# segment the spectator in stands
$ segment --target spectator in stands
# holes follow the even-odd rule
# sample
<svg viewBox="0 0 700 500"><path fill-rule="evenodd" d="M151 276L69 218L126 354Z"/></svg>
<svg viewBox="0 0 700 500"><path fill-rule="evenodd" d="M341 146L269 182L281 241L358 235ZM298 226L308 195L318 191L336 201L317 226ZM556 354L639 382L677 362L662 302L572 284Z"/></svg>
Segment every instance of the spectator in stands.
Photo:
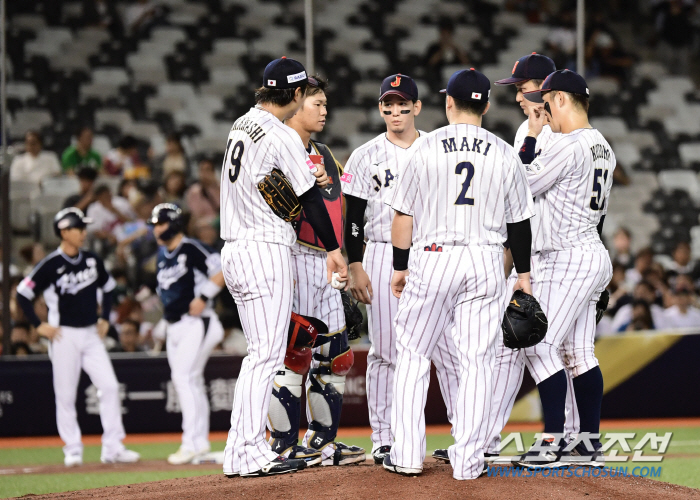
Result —
<svg viewBox="0 0 700 500"><path fill-rule="evenodd" d="M695 2L680 0L666 0L659 3L656 9L656 37L659 42L658 47L658 58L665 63L672 74L688 74L695 31L692 23L693 13L696 7Z"/></svg>
<svg viewBox="0 0 700 500"><path fill-rule="evenodd" d="M156 160L153 174L153 178L157 180L162 180L166 178L173 172L182 172L185 176L189 175L189 166L181 140L180 135L172 132L166 139L166 151L164 156Z"/></svg>
<svg viewBox="0 0 700 500"><path fill-rule="evenodd" d="M615 261L613 264L613 272L612 277L607 289L610 294L610 298L608 308L606 312L610 317L614 317L618 310L623 306L632 302L633 298L628 289L625 279L625 267L620 263Z"/></svg>
<svg viewBox="0 0 700 500"><path fill-rule="evenodd" d="M117 146L108 152L104 159L104 168L106 173L113 176L122 176L129 179L146 178L150 175L148 167L143 164L140 159L138 153L138 141L132 136L126 134L119 142Z"/></svg>
<svg viewBox="0 0 700 500"><path fill-rule="evenodd" d="M33 354L30 347L27 343L23 342L16 342L11 344L11 348L10 353L15 356L23 357L28 355Z"/></svg>
<svg viewBox="0 0 700 500"><path fill-rule="evenodd" d="M102 165L102 159L100 154L92 148L93 138L93 132L91 128L87 127L81 127L76 135L76 142L65 150L62 156L62 169L65 174L72 174L84 168L89 168L99 172Z"/></svg>
<svg viewBox="0 0 700 500"><path fill-rule="evenodd" d="M642 279L643 275L651 266L654 254L651 248L647 247L640 250L637 254L634 261L634 267L627 270L626 275L627 286L631 289Z"/></svg>
<svg viewBox="0 0 700 500"><path fill-rule="evenodd" d="M15 264L11 263L10 266L10 278L20 275L20 271L19 269ZM0 283L2 283L3 279L3 266L1 265L3 256L2 245L0 245ZM1 302L1 297L0 300Z"/></svg>
<svg viewBox="0 0 700 500"><path fill-rule="evenodd" d="M115 234L117 227L134 219L134 213L128 201L123 198L117 196L113 197L108 186L104 185L100 185L95 189L94 202L89 207L86 214L92 221L87 227L88 233L100 240L113 246L117 241Z"/></svg>
<svg viewBox="0 0 700 500"><path fill-rule="evenodd" d="M547 55L553 59L557 68L564 68L575 69L576 35L574 13L570 10L564 10L560 15L558 22L558 26L554 27L548 36L546 41L547 49Z"/></svg>
<svg viewBox="0 0 700 500"><path fill-rule="evenodd" d="M185 190L187 189L186 180L184 172L178 171L173 171L166 176L163 183L161 196L165 202L167 202L175 204L182 208L186 208L184 200Z"/></svg>
<svg viewBox="0 0 700 500"><path fill-rule="evenodd" d="M30 327L29 323L25 322L18 322L12 327L11 334L11 343L24 343L28 345L30 341Z"/></svg>
<svg viewBox="0 0 700 500"><path fill-rule="evenodd" d="M624 227L619 227L615 232L613 238L613 245L612 260L622 265L626 269L631 269L634 264L634 256L631 251L631 246L632 236L630 230Z"/></svg>
<svg viewBox="0 0 700 500"><path fill-rule="evenodd" d="M83 16L86 26L93 26L105 28L110 31L114 39L120 39L123 34L123 30L118 12L117 13L115 2L111 2L107 0L83 0Z"/></svg>
<svg viewBox="0 0 700 500"><path fill-rule="evenodd" d="M133 35L138 35L147 31L152 25L156 23L163 14L162 10L156 3L149 0L135 0L124 10L124 26L128 34Z"/></svg>
<svg viewBox="0 0 700 500"><path fill-rule="evenodd" d="M587 62L587 73L615 78L621 83L627 79L627 75L629 68L634 64L634 59L623 50L620 43L613 30L609 29L605 22L605 16L601 13L597 13L594 18L591 31L586 43L585 55Z"/></svg>
<svg viewBox="0 0 700 500"><path fill-rule="evenodd" d="M79 181L79 193L69 196L64 203L64 208L71 207L76 207L85 212L95 199L95 192L94 187L98 173L94 168L88 167L84 167L77 171L77 177Z"/></svg>
<svg viewBox="0 0 700 500"><path fill-rule="evenodd" d="M186 193L185 198L186 203L192 215L192 220L207 219L210 221L219 215L220 203L220 192L219 179L213 163L210 159L203 159L199 161L198 170L198 180L190 186Z"/></svg>
<svg viewBox="0 0 700 500"><path fill-rule="evenodd" d="M46 257L46 251L42 243L38 242L37 242L23 246L19 251L20 256L24 259L26 266L21 274L24 276L28 275L37 264Z"/></svg>
<svg viewBox="0 0 700 500"><path fill-rule="evenodd" d="M666 319L670 328L683 328L700 327L700 309L693 306L697 297L696 297L692 279L687 275L680 274L677 278L672 297L674 304L665 311L666 315Z"/></svg>
<svg viewBox="0 0 700 500"><path fill-rule="evenodd" d="M651 320L655 329L662 329L667 327L667 323L663 307L657 303L657 294L653 285L646 281L641 281L635 286L633 295L634 301L630 304L620 307L612 322L611 327L612 332L618 332L625 331L634 318L634 305L641 301L645 302L650 312Z"/></svg>
<svg viewBox="0 0 700 500"><path fill-rule="evenodd" d="M672 284L674 283L677 276L683 274L691 275L694 280L698 279L698 266L696 261L692 260L690 243L681 240L676 246L672 255L673 260L667 264L666 271L668 277Z"/></svg>
<svg viewBox="0 0 700 500"><path fill-rule="evenodd" d="M120 326L119 335L119 343L115 348L111 349L111 352L139 352L143 350L140 344L140 326L138 322L127 318Z"/></svg>
<svg viewBox="0 0 700 500"><path fill-rule="evenodd" d="M206 218L196 219L193 216L191 219L193 228L192 233L195 238L218 251L220 251L223 247L224 241L219 236L219 230L218 219L214 219L214 220Z"/></svg>
<svg viewBox="0 0 700 500"><path fill-rule="evenodd" d="M636 300L630 305L631 309L631 320L625 325L623 325L621 331L633 331L654 330L656 327L652 317L652 313L649 305L643 300Z"/></svg>
<svg viewBox="0 0 700 500"><path fill-rule="evenodd" d="M40 185L41 181L44 177L55 176L61 174L61 168L56 154L51 151L43 151L43 143L41 135L36 131L30 130L26 132L24 141L25 153L19 155L14 158L11 164L10 171L10 177L11 181L29 181Z"/></svg>
<svg viewBox="0 0 700 500"><path fill-rule="evenodd" d="M466 53L462 47L455 41L454 36L455 27L452 21L447 19L440 20L439 31L439 40L428 47L426 58L428 69L426 77L431 85L436 86L443 84L442 73L443 67L454 64L466 65L470 61Z"/></svg>

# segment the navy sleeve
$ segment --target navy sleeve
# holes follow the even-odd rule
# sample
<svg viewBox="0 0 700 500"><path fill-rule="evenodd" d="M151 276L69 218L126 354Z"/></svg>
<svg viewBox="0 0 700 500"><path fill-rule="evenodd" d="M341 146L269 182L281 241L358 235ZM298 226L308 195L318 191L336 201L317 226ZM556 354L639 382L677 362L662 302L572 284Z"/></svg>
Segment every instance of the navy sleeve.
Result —
<svg viewBox="0 0 700 500"><path fill-rule="evenodd" d="M351 195L345 194L346 206L345 239L345 246L348 257L349 263L361 262L363 257L364 245L364 214L368 201Z"/></svg>
<svg viewBox="0 0 700 500"><path fill-rule="evenodd" d="M110 293L114 290L116 286L116 282L108 272L106 269L102 260L96 256L91 256L96 259L98 272L98 278L97 283L99 287L103 290L104 294ZM103 308L104 306L104 297L103 299Z"/></svg>
<svg viewBox="0 0 700 500"><path fill-rule="evenodd" d="M35 328L39 326L41 322L36 313L34 307L33 302L23 295L18 293L16 299L19 306L22 310L26 318Z"/></svg>

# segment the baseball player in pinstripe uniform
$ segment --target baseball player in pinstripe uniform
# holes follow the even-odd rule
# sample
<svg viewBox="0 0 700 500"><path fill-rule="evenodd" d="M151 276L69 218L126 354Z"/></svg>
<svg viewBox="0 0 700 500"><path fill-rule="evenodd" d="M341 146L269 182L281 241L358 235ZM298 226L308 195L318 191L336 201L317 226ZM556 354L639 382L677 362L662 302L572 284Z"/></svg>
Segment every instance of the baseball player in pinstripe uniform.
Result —
<svg viewBox="0 0 700 500"><path fill-rule="evenodd" d="M415 128L415 117L419 115L421 107L416 84L409 76L398 74L385 78L380 88L379 111L387 124L387 131L355 150L347 162L344 174L341 178L346 205L345 243L350 267L350 290L354 298L366 304L368 314L370 349L368 354L366 386L373 445L372 454L376 463L380 465L392 446L391 424L393 380L396 363L396 336L394 322L399 300L391 294L390 283L392 272L391 223L394 215L389 205L393 187L399 176L399 170L413 153L424 134ZM432 360L436 366L441 390L447 408L448 418L451 422L458 383L458 364L451 338L447 333L439 336ZM363 253L365 235L367 243Z"/></svg>
<svg viewBox="0 0 700 500"><path fill-rule="evenodd" d="M168 463L175 465L190 463L210 451L209 434L209 403L204 382L204 368L213 348L222 341L224 332L221 323L212 308L212 301L224 286L220 255L196 240L185 237L183 233L182 212L178 206L163 202L155 207L149 220L160 247L157 257L157 292L163 304L164 314L163 320L167 341L167 356L171 371L171 377L177 393L182 413L182 443L178 451L168 456Z"/></svg>
<svg viewBox="0 0 700 500"><path fill-rule="evenodd" d="M539 90L524 93L525 98L536 103L544 103L543 109L535 107L530 110L529 131L520 152L533 195L541 199L541 237L536 240L535 250L539 252L538 273L535 290L549 321L546 338L536 346L525 349L529 369L537 383L544 413L545 433L538 444L519 459L519 464L531 467L545 465L553 466L566 462L569 448L581 465L604 466L598 438L603 387L603 379L593 349L596 321L596 303L613 274L609 255L600 238L616 163L614 153L602 134L590 126L587 115L589 90L582 76L568 70L559 70L548 76ZM563 450L564 411L567 385L564 367L571 373L580 422L580 436ZM553 131L564 135L535 159L535 142L546 120Z"/></svg>
<svg viewBox="0 0 700 500"><path fill-rule="evenodd" d="M507 422L523 378L524 368L527 363L525 353L521 350L515 351L504 346L502 336L499 336L494 374L494 396L492 402L490 437L485 455L487 462L497 461L500 442L500 433ZM554 63L549 57L535 53L520 58L514 65L511 77L496 81L495 85L516 85L516 100L527 117L531 108L540 104L532 103L524 98L523 93L539 89L545 78L556 70ZM576 410L571 379L567 372L568 389L567 394L565 436L570 436L578 433L578 415ZM535 156L539 155L560 138L561 134L553 133L549 125L545 124L536 139ZM538 239L543 237L541 220L543 198L539 197L535 199L536 216L531 219L534 251L538 248ZM527 118L519 127L515 137L514 146L518 151L522 146L529 129L529 122ZM517 277L516 272L511 273L512 263L510 252L506 249L506 275L510 274L509 281L513 282ZM538 254L533 252L531 260L531 280L537 281L537 266ZM511 301L508 293L504 300Z"/></svg>
<svg viewBox="0 0 700 500"><path fill-rule="evenodd" d="M514 287L530 294L530 219L534 214L532 198L523 167L512 147L481 127L482 116L488 111L490 83L483 74L471 69L453 73L446 88L446 114L450 124L427 135L418 146L401 172L391 204L396 213L392 225L393 265L392 290L400 299L396 320L397 350L392 427L395 441L390 453L384 460L384 468L395 473L413 475L421 473L425 453L424 409L431 357L440 334L452 321L456 327L451 330L460 362L460 380L453 424L454 444L447 450L455 479L472 479L482 475L492 393L492 378L497 332L504 313L503 244L509 237L518 278Z"/></svg>
<svg viewBox="0 0 700 500"><path fill-rule="evenodd" d="M226 242L222 251L222 267L226 283L237 304L248 346L248 355L244 358L235 389L230 429L224 454L224 472L226 476L257 476L293 472L307 467L304 460L281 457L273 451L264 436L274 377L283 366L292 306L294 284L290 248L297 238L291 225L275 215L258 190L258 184L275 169L280 170L287 178L299 199L308 220L326 249L327 281L331 281L331 273L338 272L341 283L347 280L347 267L340 251L331 220L319 190L313 189L318 169L311 161L298 134L283 123L297 112L304 103L308 79L303 65L293 59L281 58L273 61L265 68L262 87L255 94L256 106L234 123L229 134L222 171L221 194L221 236Z"/></svg>
<svg viewBox="0 0 700 500"><path fill-rule="evenodd" d="M286 457L306 459L307 465L344 465L365 461L365 449L335 441L341 413L346 374L352 366L354 357L348 343L344 311L340 291L332 287L326 280L326 250L306 218L303 210L294 225L298 241L292 246L292 273L295 285L292 311L298 314L319 319L328 326L328 333L316 335L311 364L299 364L300 357L293 351L285 356L285 367L277 372L272 393L268 423L271 433L271 445L273 450ZM344 171L327 146L311 139L311 134L320 132L324 129L327 113L326 82L318 77L309 77L306 99L301 109L285 123L299 134L307 151L317 163L325 164L326 178L316 184L330 215L337 241L342 242L342 205L340 177ZM308 372L306 394L308 430L303 440L303 446L298 446L301 386L303 375Z"/></svg>
<svg viewBox="0 0 700 500"><path fill-rule="evenodd" d="M64 465L69 466L82 465L83 449L75 405L81 369L85 371L99 391L99 413L103 429L101 459L103 463L135 463L141 458L138 453L125 448L121 441L126 437L122 421L118 381L102 340L107 334L115 281L107 272L101 259L93 253L81 250L86 236L86 226L92 221L84 216L83 211L72 207L58 212L54 218L54 232L62 240L59 248L43 259L17 287L17 301L27 318L35 327L38 333L50 340L49 353L52 365L58 433L64 442ZM48 309L48 322L41 322L34 309L33 301L42 292ZM100 291L102 295L101 305L98 300ZM98 305L102 312L98 318Z"/></svg>

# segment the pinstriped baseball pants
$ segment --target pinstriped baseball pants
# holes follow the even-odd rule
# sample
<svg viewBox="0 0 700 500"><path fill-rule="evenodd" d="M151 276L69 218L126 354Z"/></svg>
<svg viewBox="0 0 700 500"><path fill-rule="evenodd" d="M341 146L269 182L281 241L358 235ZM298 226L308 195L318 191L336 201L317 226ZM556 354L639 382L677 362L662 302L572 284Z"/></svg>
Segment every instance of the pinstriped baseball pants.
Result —
<svg viewBox="0 0 700 500"><path fill-rule="evenodd" d="M277 457L266 440L265 431L273 380L277 370L282 369L291 314L293 287L290 248L283 245L242 240L227 242L222 250L222 268L227 286L236 302L248 346L248 354L243 360L235 388L230 429L225 449L223 470L225 474L238 473L244 474L256 471Z"/></svg>
<svg viewBox="0 0 700 500"><path fill-rule="evenodd" d="M441 332L453 322L455 328L451 330L461 367L458 393L454 410L453 425L454 444L448 450L455 479L470 479L478 477L483 468L492 394L492 379L496 336L504 310L503 252L467 246L443 248L443 252L414 252L409 267L410 273L401 297L395 323L397 336L397 361L394 382L394 405L392 411L392 431L394 435L394 445L391 451L391 460L395 465L411 468L421 468L425 457L425 420L424 413L430 370L430 360Z"/></svg>

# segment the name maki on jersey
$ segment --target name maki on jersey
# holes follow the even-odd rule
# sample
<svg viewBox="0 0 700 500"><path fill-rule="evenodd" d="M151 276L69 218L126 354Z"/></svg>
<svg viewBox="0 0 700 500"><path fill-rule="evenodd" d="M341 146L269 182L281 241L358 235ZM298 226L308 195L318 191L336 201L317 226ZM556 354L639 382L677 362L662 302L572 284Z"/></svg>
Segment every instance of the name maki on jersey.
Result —
<svg viewBox="0 0 700 500"><path fill-rule="evenodd" d="M231 131L238 130L245 132L249 136L254 143L257 143L260 139L266 135L261 126L256 123L248 118L244 116L234 122Z"/></svg>
<svg viewBox="0 0 700 500"><path fill-rule="evenodd" d="M600 144L596 144L590 148L591 154L592 152L593 161L600 159L610 160L610 152L607 148Z"/></svg>
<svg viewBox="0 0 700 500"><path fill-rule="evenodd" d="M441 140L445 154L458 151L466 151L468 152L473 151L482 154L486 157L491 146L491 142L484 144L484 140L480 139L474 138L470 149L469 142L469 137L462 137L459 149L457 147L457 142L455 137Z"/></svg>
<svg viewBox="0 0 700 500"><path fill-rule="evenodd" d="M61 295L66 294L75 295L79 292L97 281L98 275L98 270L96 266L96 261L92 257L85 260L88 268L79 271L61 275L61 277L56 281L55 286L60 289Z"/></svg>

